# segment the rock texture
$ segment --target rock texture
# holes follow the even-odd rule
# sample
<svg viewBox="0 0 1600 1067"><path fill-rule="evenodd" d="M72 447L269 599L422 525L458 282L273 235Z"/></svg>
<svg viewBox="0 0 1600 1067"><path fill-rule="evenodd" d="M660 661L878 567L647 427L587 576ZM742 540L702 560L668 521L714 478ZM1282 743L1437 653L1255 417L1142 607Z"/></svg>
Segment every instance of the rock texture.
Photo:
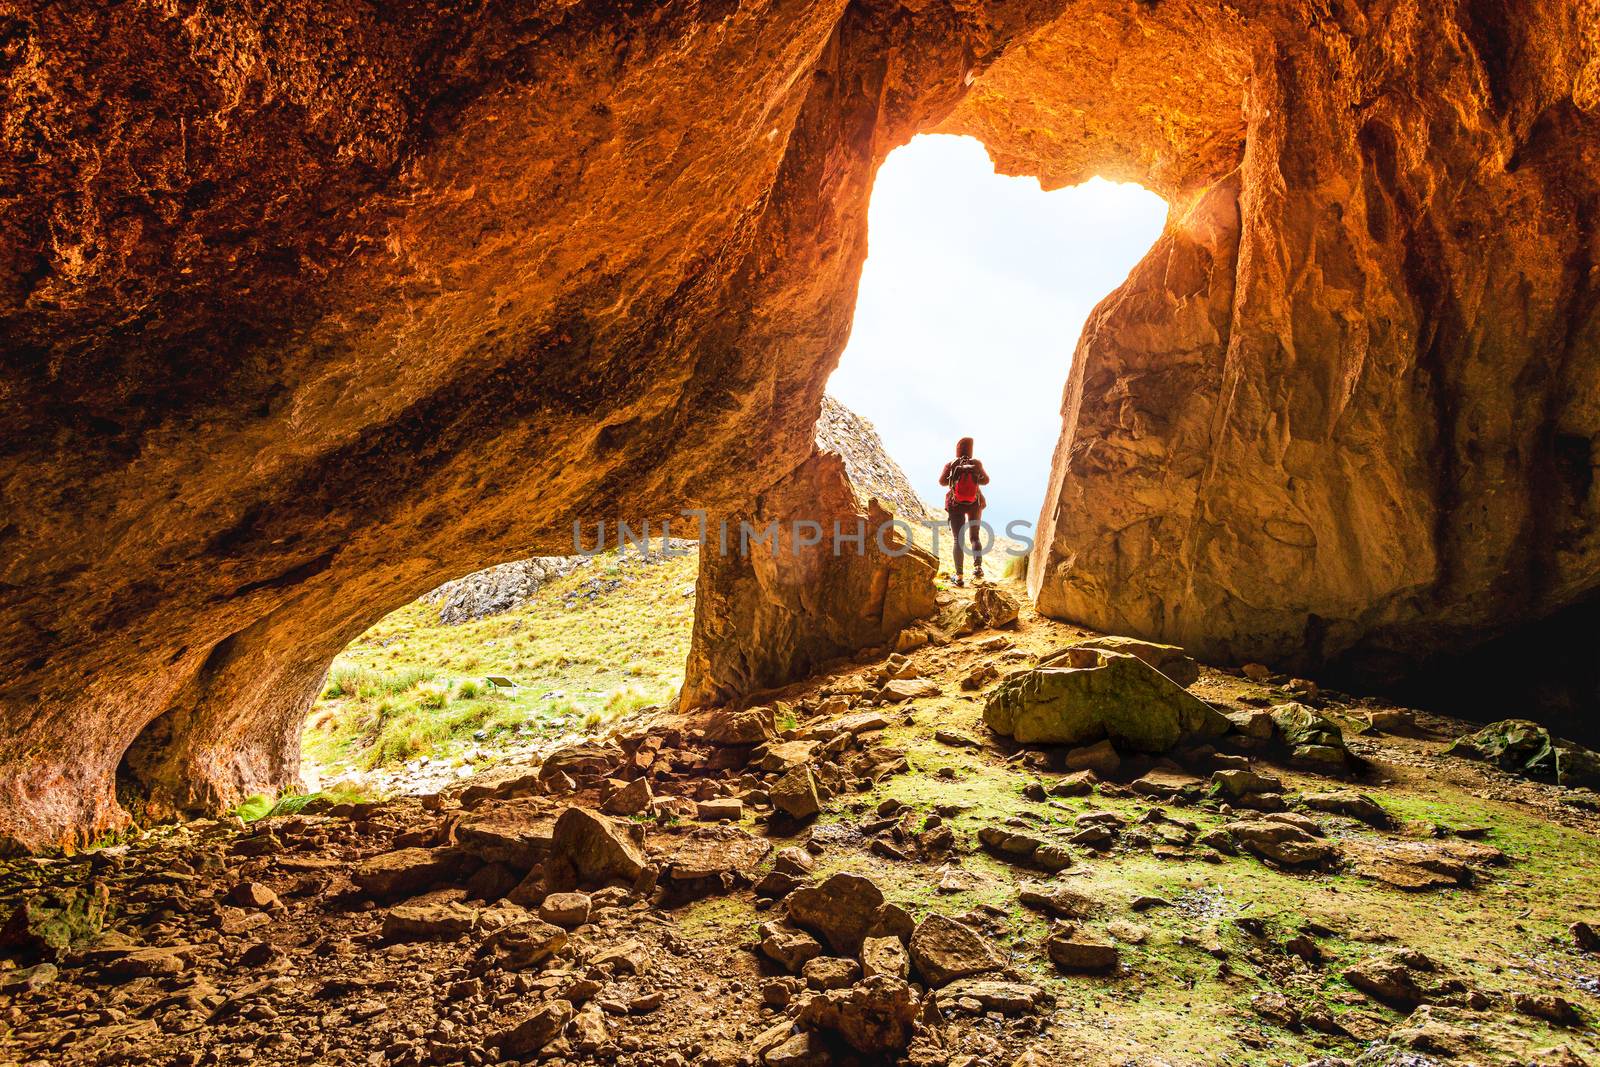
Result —
<svg viewBox="0 0 1600 1067"><path fill-rule="evenodd" d="M1376 670L1543 615L1600 586L1592 444L1600 423L1595 267L1597 30L1589 1L1258 5L1038 0L948 5L792 0L755 4L389 6L294 0L280 6L14 4L0 43L0 620L0 841L71 845L124 822L124 801L158 810L209 808L293 783L297 726L332 655L383 614L487 560L567 552L573 521L671 519L685 505L736 515L807 464L824 382L848 334L874 166L917 130L979 133L1003 166L1059 184L1098 173L1144 181L1174 205L1166 235L1087 326L1064 401L1065 426L1030 574L1041 610L1214 657L1250 657L1309 668L1355 654ZM741 650L750 633L710 626Z"/></svg>
<svg viewBox="0 0 1600 1067"><path fill-rule="evenodd" d="M1063 400L1064 425L1028 577L1040 611L1111 631L1178 643L1205 660L1261 660L1302 671L1329 667L1360 682L1386 681L1427 653L1461 647L1574 602L1600 583L1600 486L1593 477L1600 420L1593 214L1600 191L1600 25L1589 3L1437 5L1389 2L1346 6L1303 22L1296 4L1272 5L1246 22L1223 6L1159 4L1142 9L1144 62L1185 26L1182 62L1151 64L1177 73L1183 89L1151 110L1172 128L1143 135L1129 111L1144 91L1114 25L1093 17L1077 39L1045 29L999 62L946 126L1000 135L1019 128L1034 134L996 153L1008 168L1074 181L1097 161L1102 136L1127 135L1117 172L1149 181L1173 203L1166 232L1126 282L1090 316ZM1006 87L1032 85L1040 102L1019 114Z"/></svg>
<svg viewBox="0 0 1600 1067"><path fill-rule="evenodd" d="M523 604L542 586L571 572L588 559L584 556L572 555L517 560L484 569L446 583L424 595L421 600L440 605L439 620L446 625L467 622L513 610Z"/></svg>
<svg viewBox="0 0 1600 1067"><path fill-rule="evenodd" d="M861 512L840 456L818 450L807 463L760 498L753 512L729 518L724 549L720 522L714 522L701 553L693 632L679 708L685 710L736 699L802 678L827 663L866 648L884 646L909 624L935 612L935 557L909 543L874 499ZM774 523L777 531L771 547L743 537L743 530L765 531ZM861 546L834 540L834 530L864 537ZM816 523L804 529L796 522Z"/></svg>
<svg viewBox="0 0 1600 1067"><path fill-rule="evenodd" d="M838 454L843 461L846 474L863 508L872 498L897 516L912 522L938 517L919 496L900 466L887 452L873 424L828 395L824 395L820 414L815 427L815 442L820 450Z"/></svg>

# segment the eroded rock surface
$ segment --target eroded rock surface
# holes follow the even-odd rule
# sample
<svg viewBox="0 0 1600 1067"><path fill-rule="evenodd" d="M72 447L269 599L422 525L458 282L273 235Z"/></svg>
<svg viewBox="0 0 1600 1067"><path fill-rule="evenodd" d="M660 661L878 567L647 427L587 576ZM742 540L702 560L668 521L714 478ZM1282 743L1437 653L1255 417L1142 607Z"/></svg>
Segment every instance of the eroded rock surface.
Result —
<svg viewBox="0 0 1600 1067"><path fill-rule="evenodd" d="M1174 205L1166 234L1088 323L1064 398L1065 421L1030 577L1042 612L1186 647L1203 659L1250 657L1307 668L1356 657L1371 672L1547 614L1600 586L1596 303L1592 297L1600 64L1592 6L1585 3L1268 5L1018 2L951 5L791 2L735 9L680 1L637 8L492 5L471 13L425 0L390 9L309 1L273 13L238 6L24 5L5 22L0 228L0 559L0 840L19 846L80 843L126 821L118 795L152 813L213 809L294 783L298 726L333 655L385 613L488 560L570 552L572 522L666 520L685 506L738 515L807 464L824 383L847 337L874 166L917 130L978 133L1004 167L1061 184L1099 173L1144 181ZM766 633L709 619L697 698L799 665L764 660Z"/></svg>

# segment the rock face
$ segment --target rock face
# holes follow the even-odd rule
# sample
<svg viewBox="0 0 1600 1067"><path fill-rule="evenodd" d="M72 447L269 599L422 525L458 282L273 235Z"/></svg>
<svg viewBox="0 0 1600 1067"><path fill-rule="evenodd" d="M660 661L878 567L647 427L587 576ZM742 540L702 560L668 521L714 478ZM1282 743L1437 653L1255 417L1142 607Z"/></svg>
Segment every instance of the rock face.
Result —
<svg viewBox="0 0 1600 1067"><path fill-rule="evenodd" d="M1331 669L1361 681L1384 681L1429 652L1457 648L1577 601L1600 581L1600 481L1593 477L1600 426L1599 319L1589 280L1598 252L1582 222L1598 194L1600 76L1593 19L1581 3L1508 3L1493 10L1399 2L1296 25L1293 2L1248 20L1225 5L1153 5L1142 18L1139 58L1123 50L1115 17L1071 12L1072 37L1045 29L998 61L945 127L984 134L1006 168L1074 182L1107 157L1169 197L1169 226L1148 256L1089 317L1063 398L1063 427L1028 575L1040 613L1180 645L1207 661L1258 659L1295 670ZM1135 63L1173 71L1188 106L1164 135L1135 135L1141 121L1127 114L1145 92L1098 73L1130 76ZM1186 29L1181 61L1156 59ZM1032 108L1012 104L1022 86L1034 91ZM1127 148L1102 146L1120 132Z"/></svg>
<svg viewBox="0 0 1600 1067"><path fill-rule="evenodd" d="M722 551L721 523L713 523L701 553L694 624L680 707L685 710L724 701L802 678L824 663L868 647L886 645L905 625L933 613L937 561L888 524L892 516L872 500L860 511L840 456L821 451L761 498L752 514L728 520L727 551ZM862 546L834 541L835 529L865 538ZM753 538L775 525L775 543L769 548Z"/></svg>
<svg viewBox="0 0 1600 1067"><path fill-rule="evenodd" d="M918 130L977 133L1003 167L1061 185L1098 173L1145 182L1174 206L1165 236L1088 321L1063 402L1064 426L1029 575L1042 612L1185 647L1203 659L1250 657L1295 667L1354 662L1376 671L1540 617L1600 587L1597 320L1591 289L1600 71L1590 6L1577 0L1324 7L1286 0L1260 6L1037 0L951 5L797 2L740 10L676 0L638 8L490 5L470 17L434 0L387 8L310 2L280 16L238 5L76 5L71 18L25 13L7 22L0 132L0 547L0 840L20 847L79 843L144 811L210 810L296 782L298 728L333 655L385 613L488 560L571 553L573 522L662 522L686 507L759 514L807 469L824 385L848 334L874 167ZM757 607L757 574L714 573L695 668L698 700L782 674L853 628L781 584Z"/></svg>
<svg viewBox="0 0 1600 1067"><path fill-rule="evenodd" d="M466 622L513 610L525 602L543 585L567 574L586 561L588 557L573 555L516 560L481 570L444 584L424 595L422 600L440 605L439 621L446 624Z"/></svg>
<svg viewBox="0 0 1600 1067"><path fill-rule="evenodd" d="M849 409L832 397L825 395L815 429L815 441L820 450L837 454L843 461L846 474L864 508L869 499L874 499L897 516L913 522L926 518L939 518L919 496L898 464L887 452L872 423Z"/></svg>

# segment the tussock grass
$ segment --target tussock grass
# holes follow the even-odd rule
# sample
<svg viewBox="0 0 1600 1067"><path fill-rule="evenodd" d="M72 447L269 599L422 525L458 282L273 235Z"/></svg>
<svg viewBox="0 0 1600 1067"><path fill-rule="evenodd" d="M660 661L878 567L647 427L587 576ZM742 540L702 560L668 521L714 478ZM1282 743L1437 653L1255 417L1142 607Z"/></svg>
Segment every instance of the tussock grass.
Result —
<svg viewBox="0 0 1600 1067"><path fill-rule="evenodd" d="M452 626L440 625L437 605L415 602L383 619L338 657L308 720L301 744L307 771L324 778L398 764L424 756L447 759L513 742L569 733L598 732L617 719L672 699L681 685L692 618L697 559L693 554L644 565L631 550L625 559L611 553L542 588L527 604L512 612ZM497 689L483 679L502 674L519 683L516 689Z"/></svg>

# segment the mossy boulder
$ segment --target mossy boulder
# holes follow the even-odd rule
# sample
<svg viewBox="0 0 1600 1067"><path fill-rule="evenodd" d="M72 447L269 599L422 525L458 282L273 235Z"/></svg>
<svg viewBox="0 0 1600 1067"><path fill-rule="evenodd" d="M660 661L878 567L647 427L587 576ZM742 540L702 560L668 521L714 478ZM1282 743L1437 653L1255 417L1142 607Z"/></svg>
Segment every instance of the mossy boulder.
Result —
<svg viewBox="0 0 1600 1067"><path fill-rule="evenodd" d="M0 930L0 950L16 950L24 954L50 955L56 957L94 941L102 933L109 909L109 895L105 886L97 882L86 887L47 889L31 894L18 904Z"/></svg>
<svg viewBox="0 0 1600 1067"><path fill-rule="evenodd" d="M1183 742L1222 736L1229 729L1228 719L1137 656L1108 650L1072 649L1064 663L1021 672L1005 679L989 697L984 714L985 723L997 733L1009 736L1020 742L1083 745L1107 738L1120 747L1147 752L1164 752Z"/></svg>
<svg viewBox="0 0 1600 1067"><path fill-rule="evenodd" d="M1297 762L1327 766L1341 767L1351 760L1340 726L1305 703L1291 702L1273 708L1270 712L1275 733Z"/></svg>
<svg viewBox="0 0 1600 1067"><path fill-rule="evenodd" d="M1446 750L1447 754L1489 762L1511 773L1564 785L1600 788L1600 754L1571 742L1553 737L1545 727L1529 720L1509 719L1493 723L1472 734L1459 738Z"/></svg>

